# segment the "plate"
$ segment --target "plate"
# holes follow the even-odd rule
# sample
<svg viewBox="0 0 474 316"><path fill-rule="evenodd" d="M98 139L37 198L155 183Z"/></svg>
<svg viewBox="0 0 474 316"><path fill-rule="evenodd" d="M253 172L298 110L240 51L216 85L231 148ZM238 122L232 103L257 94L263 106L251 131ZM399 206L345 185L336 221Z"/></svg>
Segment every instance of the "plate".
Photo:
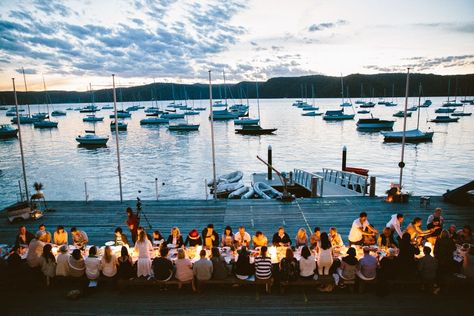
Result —
<svg viewBox="0 0 474 316"><path fill-rule="evenodd" d="M115 242L113 241L108 241L104 244L107 246L114 246L115 244Z"/></svg>

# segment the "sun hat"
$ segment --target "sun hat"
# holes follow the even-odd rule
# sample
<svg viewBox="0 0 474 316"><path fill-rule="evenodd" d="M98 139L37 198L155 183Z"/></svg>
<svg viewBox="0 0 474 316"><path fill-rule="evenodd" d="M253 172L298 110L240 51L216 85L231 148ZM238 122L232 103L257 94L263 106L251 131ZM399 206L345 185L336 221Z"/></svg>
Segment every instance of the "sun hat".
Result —
<svg viewBox="0 0 474 316"><path fill-rule="evenodd" d="M200 237L198 231L195 229L194 229L190 231L188 235L189 238L194 240L199 238Z"/></svg>

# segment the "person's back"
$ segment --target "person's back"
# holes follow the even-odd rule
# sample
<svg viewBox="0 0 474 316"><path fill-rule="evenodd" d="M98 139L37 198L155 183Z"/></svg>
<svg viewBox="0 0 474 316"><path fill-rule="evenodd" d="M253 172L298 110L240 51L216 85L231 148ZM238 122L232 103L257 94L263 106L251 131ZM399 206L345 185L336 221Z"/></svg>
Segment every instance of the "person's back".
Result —
<svg viewBox="0 0 474 316"><path fill-rule="evenodd" d="M104 276L109 277L114 277L117 273L117 264L118 264L116 256L112 254L108 261L105 257L105 256L102 257L101 262L102 272Z"/></svg>
<svg viewBox="0 0 474 316"><path fill-rule="evenodd" d="M299 264L300 276L304 278L309 278L313 277L315 272L316 266L316 262L314 256L313 257L312 255L307 258L301 257Z"/></svg>
<svg viewBox="0 0 474 316"><path fill-rule="evenodd" d="M218 256L220 257L213 257L212 256L211 261L213 265L213 273L212 278L220 280L225 279L228 275L228 269L227 269L225 260L223 256Z"/></svg>
<svg viewBox="0 0 474 316"><path fill-rule="evenodd" d="M85 272L85 265L84 260L82 257L77 259L72 255L70 255L68 260L69 268L69 276L78 278L83 276Z"/></svg>
<svg viewBox="0 0 474 316"><path fill-rule="evenodd" d="M65 253L59 253L56 260L57 260L56 271L56 276L61 276L65 277L68 276L69 272L69 263L68 265L69 254Z"/></svg>
<svg viewBox="0 0 474 316"><path fill-rule="evenodd" d="M428 254L419 260L418 265L420 276L426 281L433 281L436 277L436 276L438 265L437 259Z"/></svg>
<svg viewBox="0 0 474 316"><path fill-rule="evenodd" d="M83 260L86 268L86 275L89 280L97 280L100 275L100 260L98 257L92 256L93 257L89 256Z"/></svg>
<svg viewBox="0 0 474 316"><path fill-rule="evenodd" d="M365 254L364 257L359 260L359 270L361 275L367 279L373 279L376 277L377 265L378 264L377 259L369 254Z"/></svg>
<svg viewBox="0 0 474 316"><path fill-rule="evenodd" d="M359 267L357 259L354 257L344 257L341 261L341 271L340 276L345 280L354 280L356 275L356 273Z"/></svg>
<svg viewBox="0 0 474 316"><path fill-rule="evenodd" d="M213 269L213 265L211 261L205 258L201 257L198 261L194 263L193 268L193 272L197 280L204 281L210 280L212 277Z"/></svg>
<svg viewBox="0 0 474 316"><path fill-rule="evenodd" d="M152 267L154 274L155 279L162 281L166 281L170 279L171 279L173 272L173 266L171 261L165 257L158 257L154 259L152 263Z"/></svg>
<svg viewBox="0 0 474 316"><path fill-rule="evenodd" d="M250 262L250 256L246 255L239 254L238 260L237 260L235 268L235 273L238 278L244 279L254 274L254 267Z"/></svg>
<svg viewBox="0 0 474 316"><path fill-rule="evenodd" d="M298 279L299 272L299 268L297 260L294 258L289 259L285 258L284 257L281 261L280 266L280 277L282 281L294 281Z"/></svg>
<svg viewBox="0 0 474 316"><path fill-rule="evenodd" d="M43 251L43 246L44 248L45 243L35 238L30 243L28 248L28 252L26 260L29 266L29 267L33 268L41 266L40 265L40 258Z"/></svg>
<svg viewBox="0 0 474 316"><path fill-rule="evenodd" d="M175 275L176 279L183 282L192 280L193 279L193 275L192 264L190 260L186 258L182 258L182 259L178 258L175 262L175 269L176 267Z"/></svg>
<svg viewBox="0 0 474 316"><path fill-rule="evenodd" d="M265 246L261 248L261 255L255 258L255 276L259 279L268 279L272 277L272 265L271 258L270 258L266 256L267 248L266 246Z"/></svg>
<svg viewBox="0 0 474 316"><path fill-rule="evenodd" d="M128 255L123 255L125 256L120 256L117 260L118 264L117 271L117 275L119 279L129 279L133 277L134 275L134 271L130 256Z"/></svg>

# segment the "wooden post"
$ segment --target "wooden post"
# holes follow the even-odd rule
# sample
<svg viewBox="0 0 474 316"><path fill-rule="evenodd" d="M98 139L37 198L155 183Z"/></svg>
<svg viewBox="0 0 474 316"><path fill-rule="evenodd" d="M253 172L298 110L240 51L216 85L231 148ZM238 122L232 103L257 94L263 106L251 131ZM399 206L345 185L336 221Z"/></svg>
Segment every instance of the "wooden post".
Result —
<svg viewBox="0 0 474 316"><path fill-rule="evenodd" d="M340 170L345 171L346 167L347 157L347 147L345 146L343 146L342 155L342 169Z"/></svg>
<svg viewBox="0 0 474 316"><path fill-rule="evenodd" d="M376 177L374 176L370 176L370 185L369 196L371 197L375 197L376 195L375 196L376 188Z"/></svg>
<svg viewBox="0 0 474 316"><path fill-rule="evenodd" d="M311 180L311 197L317 197L317 193L318 179L317 177L312 177Z"/></svg>
<svg viewBox="0 0 474 316"><path fill-rule="evenodd" d="M272 164L272 147L270 144L268 147L268 159L267 159L269 167L268 165L267 170L267 178L268 180L272 180L272 168L270 167Z"/></svg>

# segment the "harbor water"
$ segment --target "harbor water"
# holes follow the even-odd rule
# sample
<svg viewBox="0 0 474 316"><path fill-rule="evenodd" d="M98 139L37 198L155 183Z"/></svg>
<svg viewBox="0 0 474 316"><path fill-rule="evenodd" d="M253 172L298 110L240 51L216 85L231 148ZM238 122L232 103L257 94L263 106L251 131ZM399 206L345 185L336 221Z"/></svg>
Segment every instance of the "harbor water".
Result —
<svg viewBox="0 0 474 316"><path fill-rule="evenodd" d="M215 134L217 174L222 174L238 170L243 171L245 183L250 185L252 173L266 172L266 166L256 159L257 154L265 159L269 144L273 149L273 164L279 171L290 171L296 168L314 172L327 168L341 169L341 147L348 146L348 166L370 169L370 175L377 177L377 194L383 195L392 183L398 183L401 143L384 143L381 133L358 132L356 128L356 119L371 116L357 114L354 120L335 122L325 122L321 116L309 117L301 116L302 110L292 106L293 99L260 99L261 127L278 128L274 135L246 136L235 134L233 120L214 122ZM132 113L132 118L127 119L128 131L119 133L123 191L124 199L133 199L139 196L144 199L156 199L157 188L159 199L206 199L205 181L212 179L212 161L209 110L188 118L189 122L201 123L199 131L189 132L170 132L166 126L141 126L139 122L146 117L143 109ZM81 121L86 114L67 110L67 116L51 117L60 123L57 129L34 129L32 125L22 125L23 142L30 195L35 181L43 183L45 196L50 200L85 200L85 182L89 200L119 200L119 188L115 136L110 130L110 115L114 110L100 110L96 115L105 117L103 122L95 123L96 134L111 136L106 147L91 149L78 147L75 137L93 128L93 124ZM436 116L434 112L447 97L431 98L433 106L420 109L420 130L431 128L435 132L432 143L407 144L405 152L404 189L416 195L438 195L474 179L474 116L461 117L458 123L440 124L426 122ZM17 201L19 190L17 181L22 180L19 139L0 140L0 208ZM374 117L396 120L394 130L402 130L403 118L392 117L393 113L403 109L403 100L399 97L397 107L378 105L370 109ZM328 109L339 109L340 99L315 99L322 112ZM407 129L416 128L417 114L413 112L412 117L408 118ZM81 107L87 104L53 105L54 110L64 110L69 107ZM256 100L250 100L250 117L257 117ZM193 101L195 107L209 107L209 100ZM46 112L45 105L31 105L32 112ZM5 117L5 111L0 111L0 124L9 123L11 117ZM139 103L118 103L119 110ZM466 105L465 112L474 112L474 105ZM411 99L408 107L416 104L417 100ZM152 102L140 102L144 106L150 106ZM352 113L353 109L349 107L344 111ZM168 103L162 102L163 109Z"/></svg>

